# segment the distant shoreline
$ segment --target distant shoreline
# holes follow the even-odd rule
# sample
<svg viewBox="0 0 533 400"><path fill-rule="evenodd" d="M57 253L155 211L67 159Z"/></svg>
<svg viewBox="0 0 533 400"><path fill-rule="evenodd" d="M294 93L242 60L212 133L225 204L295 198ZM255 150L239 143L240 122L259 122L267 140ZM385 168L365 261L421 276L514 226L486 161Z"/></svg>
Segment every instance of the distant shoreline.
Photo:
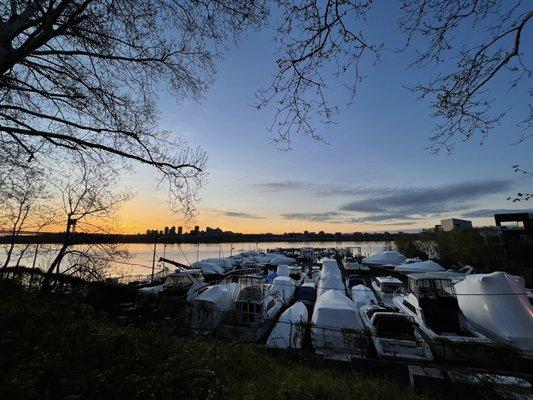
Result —
<svg viewBox="0 0 533 400"><path fill-rule="evenodd" d="M191 244L230 243L295 242L365 242L392 241L401 235L415 235L417 234L395 233L371 233L310 235L298 234L277 235L271 234L239 234L208 236L204 235L193 236L189 234L175 237L147 235L132 235L86 234L82 234L75 234L71 239L71 243L78 244L103 243L142 243ZM29 235L22 235L15 237L14 243L19 244L58 244L63 243L64 233L45 233L47 234ZM1 244L11 243L12 238L9 236L2 236L0 239Z"/></svg>

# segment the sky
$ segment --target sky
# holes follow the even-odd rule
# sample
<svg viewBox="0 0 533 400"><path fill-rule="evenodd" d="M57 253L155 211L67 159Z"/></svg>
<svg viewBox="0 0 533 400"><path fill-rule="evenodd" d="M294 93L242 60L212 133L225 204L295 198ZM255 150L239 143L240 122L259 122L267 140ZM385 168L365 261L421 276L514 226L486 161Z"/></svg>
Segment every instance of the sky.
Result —
<svg viewBox="0 0 533 400"><path fill-rule="evenodd" d="M399 11L395 2L376 2L363 27L366 37L384 43L381 62L376 67L369 63L363 66L364 79L353 103L338 116L334 125L318 127L327 144L303 136L296 137L290 151L277 149L268 130L274 116L274 109L258 110L254 107L256 89L269 83L275 70L272 27L243 35L238 47L232 47L218 64L215 82L200 102L186 101L179 103L163 90L159 100L160 128L169 130L193 146L201 146L208 154L208 182L200 192L197 217L192 224L248 233L271 232L276 233L310 231L346 232L413 231L434 226L443 218L454 217L471 219L476 226L492 225L494 213L533 209L531 204L509 202L506 197L520 191L531 191L533 178L512 172L514 163L533 170L533 140L516 145L524 130L516 126L516 121L527 114L531 81L508 93L508 79L496 79L489 88L496 97L492 107L509 110L507 119L480 144L479 137L463 143L460 139L452 153L432 154L426 147L436 122L431 115L428 101L421 100L405 87L430 80L437 73L434 65L424 69L408 68L413 58L413 50L400 53L396 51L404 42L396 23ZM121 217L124 232L143 232L147 229L183 225L182 217L169 212L164 188L156 190L156 172L140 166L134 175L124 177L123 184L133 188L138 195L122 209ZM346 91L332 79L328 94L341 105L346 101ZM478 34L474 31L461 33L475 40ZM525 40L527 49L531 55L532 40ZM525 38L533 36L530 27ZM413 48L425 44L415 42Z"/></svg>

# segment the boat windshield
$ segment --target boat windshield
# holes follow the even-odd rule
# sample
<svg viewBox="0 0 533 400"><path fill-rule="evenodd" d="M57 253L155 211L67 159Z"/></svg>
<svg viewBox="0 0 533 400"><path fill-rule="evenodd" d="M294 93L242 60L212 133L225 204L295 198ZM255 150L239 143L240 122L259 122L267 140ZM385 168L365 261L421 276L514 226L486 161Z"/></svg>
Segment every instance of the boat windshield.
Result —
<svg viewBox="0 0 533 400"><path fill-rule="evenodd" d="M402 286L401 284L387 283L383 283L380 287L382 292L385 293L393 293L397 290Z"/></svg>
<svg viewBox="0 0 533 400"><path fill-rule="evenodd" d="M376 333L378 337L385 338L395 339L400 340L416 340L416 337L414 333L414 325L407 321L398 320L396 319L392 320L388 320L384 319L376 323Z"/></svg>
<svg viewBox="0 0 533 400"><path fill-rule="evenodd" d="M168 276L165 282L165 286L168 287L179 290L187 290L191 285L192 287L192 282L190 278L188 276L180 275L170 275L172 276Z"/></svg>

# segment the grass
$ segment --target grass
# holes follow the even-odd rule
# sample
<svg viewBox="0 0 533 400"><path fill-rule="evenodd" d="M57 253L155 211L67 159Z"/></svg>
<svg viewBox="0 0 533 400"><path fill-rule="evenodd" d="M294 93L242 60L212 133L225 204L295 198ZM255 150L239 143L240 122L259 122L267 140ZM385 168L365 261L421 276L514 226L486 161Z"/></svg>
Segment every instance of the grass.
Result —
<svg viewBox="0 0 533 400"><path fill-rule="evenodd" d="M129 399L270 399L418 399L406 386L394 382L378 379L357 378L338 369L326 369L262 352L249 345L221 342L215 346L213 342L178 337L157 327L145 328L126 326L82 303L67 301L43 295L31 295L16 287L1 283L0 288L0 399Z"/></svg>

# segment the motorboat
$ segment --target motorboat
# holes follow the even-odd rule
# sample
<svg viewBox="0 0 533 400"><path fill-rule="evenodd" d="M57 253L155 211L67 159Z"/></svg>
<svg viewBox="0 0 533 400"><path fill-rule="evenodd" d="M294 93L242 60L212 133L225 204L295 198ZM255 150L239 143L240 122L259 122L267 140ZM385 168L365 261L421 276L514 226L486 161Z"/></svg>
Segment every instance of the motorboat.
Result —
<svg viewBox="0 0 533 400"><path fill-rule="evenodd" d="M340 280L342 276L341 272L338 265L337 261L333 259L326 258L322 260L322 264L321 275L322 276L328 273L338 276Z"/></svg>
<svg viewBox="0 0 533 400"><path fill-rule="evenodd" d="M448 277L426 273L414 274L408 276L408 284L406 292L393 297L393 304L402 312L413 317L419 326L423 336L436 352L446 357L468 357L463 345L458 352L454 351L454 347L458 348L460 344L486 345L492 343L488 338L476 330L465 318L460 309L452 280Z"/></svg>
<svg viewBox="0 0 533 400"><path fill-rule="evenodd" d="M341 292L343 294L347 293L345 287L340 277L332 272L328 272L323 274L320 279L317 286L317 297L320 297L324 293L329 290L333 290Z"/></svg>
<svg viewBox="0 0 533 400"><path fill-rule="evenodd" d="M364 279L358 275L351 275L346 277L345 282L344 281L347 294L348 297L351 297L351 288L357 285L361 285L366 286L366 283Z"/></svg>
<svg viewBox="0 0 533 400"><path fill-rule="evenodd" d="M282 299L284 304L288 304L292 301L296 287L296 283L292 278L284 276L278 276L273 280L272 284L268 289L270 293L274 293L277 291L282 294Z"/></svg>
<svg viewBox="0 0 533 400"><path fill-rule="evenodd" d="M285 303L282 290L273 290L271 286L266 284L263 277L254 275L244 275L238 277L236 299L233 303L231 312L221 325L220 334L223 337L234 338L239 338L250 341L257 341L269 330Z"/></svg>
<svg viewBox="0 0 533 400"><path fill-rule="evenodd" d="M301 286L296 289L294 296L294 300L303 303L311 312L313 309L313 307L316 301L317 293L315 284L312 282L304 282Z"/></svg>
<svg viewBox="0 0 533 400"><path fill-rule="evenodd" d="M393 305L392 299L396 293L400 291L403 287L403 283L398 279L391 276L387 276L385 277L377 277L373 278L371 285L381 303L386 306L392 307Z"/></svg>
<svg viewBox="0 0 533 400"><path fill-rule="evenodd" d="M298 287L304 280L305 278L305 274L302 270L301 266L294 265L289 267L289 277L293 279Z"/></svg>
<svg viewBox="0 0 533 400"><path fill-rule="evenodd" d="M373 291L368 287L364 285L360 284L351 288L351 297L354 304L357 310L364 306L370 306L368 305L376 306L378 305L378 301Z"/></svg>
<svg viewBox="0 0 533 400"><path fill-rule="evenodd" d="M395 267L394 271L397 273L406 274L428 272L433 272L446 271L443 267L436 262L432 260L421 261L412 261L406 262Z"/></svg>
<svg viewBox="0 0 533 400"><path fill-rule="evenodd" d="M342 262L343 266L347 273L349 272L358 271L368 271L370 267L363 265L360 261L360 259L357 259L353 257L346 255L348 256L345 256Z"/></svg>
<svg viewBox="0 0 533 400"><path fill-rule="evenodd" d="M193 333L201 335L206 335L211 333L218 328L219 325L231 310L233 302L236 297L237 287L237 283L229 283L210 286L206 289L190 302L189 327Z"/></svg>
<svg viewBox="0 0 533 400"><path fill-rule="evenodd" d="M199 295L204 290L207 288L207 284L205 283L204 278L200 269L189 269L185 270L177 270L167 276L163 285L161 285L161 290L156 293L164 295L181 298L185 300L190 301Z"/></svg>
<svg viewBox="0 0 533 400"><path fill-rule="evenodd" d="M413 317L399 312L397 310L374 305L368 305L362 307L359 312L363 322L369 333L377 354L378 358L385 358L412 361L431 361L433 357L429 346L423 338L421 334L418 326Z"/></svg>
<svg viewBox="0 0 533 400"><path fill-rule="evenodd" d="M526 357L533 357L533 307L530 303L526 293L525 282L522 277L510 275L504 272L495 272L487 274L479 274L469 275L463 280L454 286L457 296L460 309L467 320L478 331L487 337L497 342L509 345L517 349Z"/></svg>
<svg viewBox="0 0 533 400"><path fill-rule="evenodd" d="M400 253L396 251L389 250L387 251L383 251L362 259L362 264L372 268L384 269L384 266L397 266L403 263L406 259L406 257Z"/></svg>
<svg viewBox="0 0 533 400"><path fill-rule="evenodd" d="M316 353L330 359L349 361L354 357L364 357L368 348L368 340L362 320L356 310L353 302L340 291L332 290L328 290L317 298L312 316L311 339Z"/></svg>
<svg viewBox="0 0 533 400"><path fill-rule="evenodd" d="M266 345L267 348L285 349L301 349L308 319L308 311L305 305L301 302L296 302L296 303L283 312L280 317L269 336Z"/></svg>

